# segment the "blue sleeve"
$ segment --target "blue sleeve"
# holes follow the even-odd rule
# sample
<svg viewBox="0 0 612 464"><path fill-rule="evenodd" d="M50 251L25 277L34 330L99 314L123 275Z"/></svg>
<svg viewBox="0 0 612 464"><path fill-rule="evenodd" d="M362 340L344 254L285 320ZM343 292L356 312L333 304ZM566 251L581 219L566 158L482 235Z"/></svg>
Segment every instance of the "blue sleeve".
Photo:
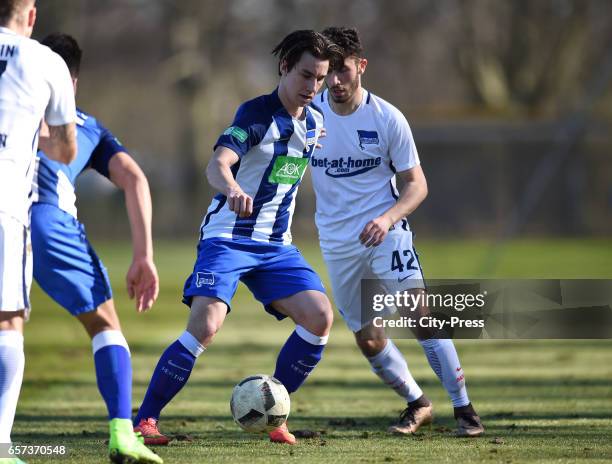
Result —
<svg viewBox="0 0 612 464"><path fill-rule="evenodd" d="M262 99L256 99L245 103L240 106L236 114L232 125L223 132L219 137L214 147L224 146L232 150L241 157L245 155L250 149L259 144L265 135L270 125L272 118L269 116Z"/></svg>
<svg viewBox="0 0 612 464"><path fill-rule="evenodd" d="M98 172L108 178L110 178L109 169L109 162L114 155L120 152L128 152L125 148L111 132L103 126L99 125L100 133L100 139L94 150L90 159L90 166Z"/></svg>

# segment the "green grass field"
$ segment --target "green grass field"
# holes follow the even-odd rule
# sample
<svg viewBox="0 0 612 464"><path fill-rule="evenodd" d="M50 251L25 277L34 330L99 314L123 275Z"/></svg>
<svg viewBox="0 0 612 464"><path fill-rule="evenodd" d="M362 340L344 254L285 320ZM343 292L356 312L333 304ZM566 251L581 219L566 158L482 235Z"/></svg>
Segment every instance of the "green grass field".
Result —
<svg viewBox="0 0 612 464"><path fill-rule="evenodd" d="M275 323L241 286L233 304L234 309L212 347L200 358L188 385L163 413L161 429L178 438L168 447L156 449L166 463L235 462L331 462L335 464L370 462L489 462L512 463L537 462L612 462L612 341L460 341L456 343L466 374L469 393L487 428L486 437L470 440L455 439L450 432L454 425L450 403L416 342L402 339L397 344L406 355L412 372L434 403L436 418L434 426L412 437L391 437L383 432L403 407L402 401L372 374L338 315L324 359L305 386L292 397L291 428L320 431L318 438L304 439L295 447L271 444L263 437L243 433L232 421L228 403L233 385L248 374L273 372L276 353L292 329L291 322ZM104 405L97 391L90 344L80 325L35 287L32 296L34 310L26 331L26 371L12 439L20 443L66 445L70 454L56 462L106 462L107 425ZM612 278L612 240L537 240L513 242L495 253L494 271L485 273L493 249L485 242L427 242L418 244L427 277L465 277ZM163 349L183 330L188 311L179 303L183 281L193 265L195 244L158 243L156 259L161 277L160 299L151 312L138 317L126 295L123 279L131 256L129 245L99 244L97 249L110 271L122 324L131 347L134 370L134 405L141 401L152 371ZM303 246L304 255L323 276L327 276L317 248ZM29 458L27 462L55 462L50 457Z"/></svg>

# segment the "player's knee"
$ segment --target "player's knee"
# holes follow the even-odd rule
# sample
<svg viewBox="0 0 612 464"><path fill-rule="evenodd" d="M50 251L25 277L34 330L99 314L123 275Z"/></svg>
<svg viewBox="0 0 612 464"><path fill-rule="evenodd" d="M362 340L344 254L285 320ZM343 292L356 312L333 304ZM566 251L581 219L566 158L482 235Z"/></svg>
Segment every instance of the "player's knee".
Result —
<svg viewBox="0 0 612 464"><path fill-rule="evenodd" d="M379 339L365 338L356 337L356 341L359 348L363 354L367 357L372 357L382 352L385 347L386 343L386 338Z"/></svg>
<svg viewBox="0 0 612 464"><path fill-rule="evenodd" d="M326 335L330 332L333 322L333 312L329 301L326 297L318 303L315 310L311 316L311 319L314 326L313 329L313 333L320 336Z"/></svg>
<svg viewBox="0 0 612 464"><path fill-rule="evenodd" d="M211 343L213 338L220 329L223 323L227 309L227 305L221 301L209 302L205 301L197 302L194 299L194 304L192 304L191 312L187 329L202 345L206 346Z"/></svg>

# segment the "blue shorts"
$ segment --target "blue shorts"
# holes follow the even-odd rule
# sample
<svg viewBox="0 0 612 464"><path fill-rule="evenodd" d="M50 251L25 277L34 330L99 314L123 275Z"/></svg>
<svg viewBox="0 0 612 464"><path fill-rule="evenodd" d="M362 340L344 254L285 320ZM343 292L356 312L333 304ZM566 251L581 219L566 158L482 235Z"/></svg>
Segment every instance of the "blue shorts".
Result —
<svg viewBox="0 0 612 464"><path fill-rule="evenodd" d="M33 256L33 275L40 287L54 300L74 315L95 310L99 305L112 298L112 292L107 271L87 239L83 225L69 214L52 205L37 203L32 206L31 215L31 229Z"/></svg>
<svg viewBox="0 0 612 464"><path fill-rule="evenodd" d="M257 300L263 304L266 310L280 320L286 317L272 308L270 304L276 300L288 297L304 290L315 290L325 293L324 287L320 279L294 245L280 245L257 242L247 239L233 239L211 238L200 241L198 245L198 254L193 273L186 279L182 301L190 307L194 296L203 296L217 298L227 304L229 313L231 300L236 292L238 281L242 281L249 289Z"/></svg>

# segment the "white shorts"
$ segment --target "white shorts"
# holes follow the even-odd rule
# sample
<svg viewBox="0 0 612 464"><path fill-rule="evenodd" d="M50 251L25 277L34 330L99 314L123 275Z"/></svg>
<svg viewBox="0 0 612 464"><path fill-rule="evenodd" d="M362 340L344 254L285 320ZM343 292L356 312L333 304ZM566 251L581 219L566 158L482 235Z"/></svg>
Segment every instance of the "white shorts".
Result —
<svg viewBox="0 0 612 464"><path fill-rule="evenodd" d="M32 279L32 252L29 228L11 216L0 213L0 311L13 311L26 310L26 317L30 308L29 295Z"/></svg>
<svg viewBox="0 0 612 464"><path fill-rule="evenodd" d="M379 279L386 292L392 294L398 291L403 291L413 288L424 288L422 271L412 239L412 232L401 227L398 222L379 246L366 248L361 244L355 254L348 256L336 256L332 253L323 253L323 257L327 267L336 306L351 331L356 332L360 330L370 322L369 320L362 321L361 290L361 279Z"/></svg>

